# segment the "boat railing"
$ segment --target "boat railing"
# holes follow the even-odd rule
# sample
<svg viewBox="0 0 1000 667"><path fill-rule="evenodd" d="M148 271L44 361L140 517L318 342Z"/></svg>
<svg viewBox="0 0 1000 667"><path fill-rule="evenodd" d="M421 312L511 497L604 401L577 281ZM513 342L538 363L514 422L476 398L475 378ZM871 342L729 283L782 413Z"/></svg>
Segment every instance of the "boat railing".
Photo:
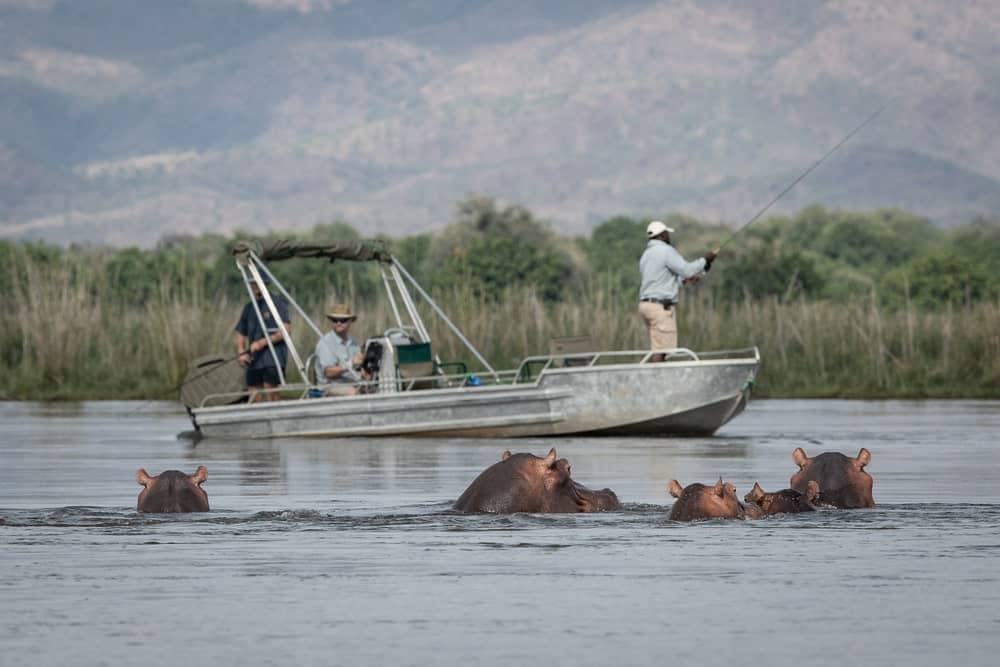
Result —
<svg viewBox="0 0 1000 667"><path fill-rule="evenodd" d="M687 348L679 348L655 350L640 350L580 352L531 356L524 359L516 372L516 383L529 383L536 382L544 372L553 369L568 369L576 367L589 367L614 364L637 364L652 363L651 358L655 355L664 355L664 362L683 362L713 361L731 359L752 359L759 362L759 351L757 347L741 348L697 353Z"/></svg>
<svg viewBox="0 0 1000 667"><path fill-rule="evenodd" d="M651 363L650 358L657 353L666 356L663 363L732 360L760 361L759 349L754 347L695 353L686 347L662 350L636 350L557 354L526 357L516 369L480 374L465 372L449 374L435 373L430 375L382 380L361 381L354 384L361 389L361 395L369 395L441 389L503 385L520 385L537 384L544 373L548 370L581 368L617 364L638 364ZM323 385L298 383L267 389L254 390L259 393L293 394L299 399L323 397ZM252 392L248 391L215 393L204 396L199 407L218 406L235 403L244 398L249 398Z"/></svg>
<svg viewBox="0 0 1000 667"><path fill-rule="evenodd" d="M758 362L760 361L760 353L758 347L755 346L751 347L714 351L702 352L697 356L702 360L739 359L752 359Z"/></svg>
<svg viewBox="0 0 1000 667"><path fill-rule="evenodd" d="M489 374L480 375L466 372L453 374L436 373L431 375L400 378L387 382L383 380L360 381L352 384L361 390L360 395L366 396L426 390L515 384L517 379L515 370L507 370ZM253 393L266 394L292 395L297 400L330 397L322 392L327 385L297 383L266 389L246 390L238 392L224 392L208 394L203 397L198 407L202 408L233 404L249 398Z"/></svg>

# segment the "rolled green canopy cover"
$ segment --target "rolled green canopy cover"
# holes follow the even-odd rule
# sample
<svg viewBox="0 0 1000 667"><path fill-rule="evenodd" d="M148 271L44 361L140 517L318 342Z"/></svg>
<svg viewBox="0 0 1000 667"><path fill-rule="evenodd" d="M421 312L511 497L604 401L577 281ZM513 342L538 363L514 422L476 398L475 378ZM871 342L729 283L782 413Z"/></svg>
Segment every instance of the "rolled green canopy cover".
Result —
<svg viewBox="0 0 1000 667"><path fill-rule="evenodd" d="M277 261L297 257L328 258L331 263L338 259L353 261L377 261L388 262L392 260L392 256L384 242L376 239L346 240L323 242L312 242L281 239L277 240L258 240L237 242L231 251L240 263L245 263L251 251L264 261Z"/></svg>

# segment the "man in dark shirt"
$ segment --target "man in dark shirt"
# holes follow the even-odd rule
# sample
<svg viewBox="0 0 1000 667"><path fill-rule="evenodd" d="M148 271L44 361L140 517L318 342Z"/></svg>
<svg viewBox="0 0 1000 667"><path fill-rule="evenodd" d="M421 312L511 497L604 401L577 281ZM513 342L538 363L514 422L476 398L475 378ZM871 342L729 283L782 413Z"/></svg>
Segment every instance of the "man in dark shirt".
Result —
<svg viewBox="0 0 1000 667"><path fill-rule="evenodd" d="M261 288L254 280L250 284L259 310L266 326L266 332L261 326L252 302L248 302L243 309L235 330L236 334L235 339L240 364L247 367L246 378L247 388L252 391L249 402L257 402L266 394L268 400L278 400L278 392L266 391L278 387L281 383L277 368L284 370L287 358L287 346L283 338L283 334L262 295ZM290 321L287 303L279 297L271 295L286 330L290 331ZM269 336L278 359L276 361L269 348L265 336Z"/></svg>

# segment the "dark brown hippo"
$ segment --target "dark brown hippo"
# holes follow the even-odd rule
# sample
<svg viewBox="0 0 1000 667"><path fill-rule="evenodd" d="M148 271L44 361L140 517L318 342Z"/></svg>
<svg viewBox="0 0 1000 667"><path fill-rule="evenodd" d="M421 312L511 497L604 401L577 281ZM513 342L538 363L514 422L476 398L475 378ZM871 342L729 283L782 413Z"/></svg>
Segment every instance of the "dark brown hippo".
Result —
<svg viewBox="0 0 1000 667"><path fill-rule="evenodd" d="M553 447L544 459L529 453L512 454L508 451L504 451L500 462L493 464L478 476L455 503L454 510L470 513L563 513L609 511L618 509L620 505L616 494L609 489L593 491L571 479L569 461L556 458L556 451Z"/></svg>
<svg viewBox="0 0 1000 667"><path fill-rule="evenodd" d="M807 483L807 489L804 494L792 489L786 489L776 492L765 492L756 482L750 492L744 496L747 513L755 518L762 516L784 513L791 513L815 511L813 503L817 502L820 491L818 483L812 480Z"/></svg>
<svg viewBox="0 0 1000 667"><path fill-rule="evenodd" d="M746 518L745 509L738 499L733 484L725 483L721 478L712 486L694 483L682 488L677 480L671 479L668 485L669 494L678 499L674 502L669 517L673 521L688 521L704 519L727 518L742 519Z"/></svg>
<svg viewBox="0 0 1000 667"><path fill-rule="evenodd" d="M155 513L209 512L208 494L200 487L207 478L207 468L200 465L192 476L175 470L168 470L152 477L143 469L139 469L136 474L136 482L144 487L138 496L137 511Z"/></svg>
<svg viewBox="0 0 1000 667"><path fill-rule="evenodd" d="M872 495L873 479L864 469L870 461L870 452L862 447L855 459L836 452L826 452L810 459L802 448L796 448L793 453L793 460L800 468L790 479L790 486L800 492L807 492L807 484L811 481L816 481L821 489L817 503L842 508L855 508L874 507L875 503Z"/></svg>

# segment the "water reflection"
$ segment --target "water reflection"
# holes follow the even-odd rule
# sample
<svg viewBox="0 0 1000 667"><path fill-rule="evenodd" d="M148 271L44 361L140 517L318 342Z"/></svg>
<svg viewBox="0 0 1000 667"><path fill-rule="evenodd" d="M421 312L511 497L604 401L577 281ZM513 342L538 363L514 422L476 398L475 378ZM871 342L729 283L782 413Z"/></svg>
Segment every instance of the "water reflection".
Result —
<svg viewBox="0 0 1000 667"><path fill-rule="evenodd" d="M209 468L210 473L221 466L212 466L216 462L224 462L225 466L235 466L237 482L242 486L254 489L263 494L283 495L288 493L288 468L281 442L267 439L249 440L223 440L201 439L192 443L187 455L193 466L204 465Z"/></svg>

